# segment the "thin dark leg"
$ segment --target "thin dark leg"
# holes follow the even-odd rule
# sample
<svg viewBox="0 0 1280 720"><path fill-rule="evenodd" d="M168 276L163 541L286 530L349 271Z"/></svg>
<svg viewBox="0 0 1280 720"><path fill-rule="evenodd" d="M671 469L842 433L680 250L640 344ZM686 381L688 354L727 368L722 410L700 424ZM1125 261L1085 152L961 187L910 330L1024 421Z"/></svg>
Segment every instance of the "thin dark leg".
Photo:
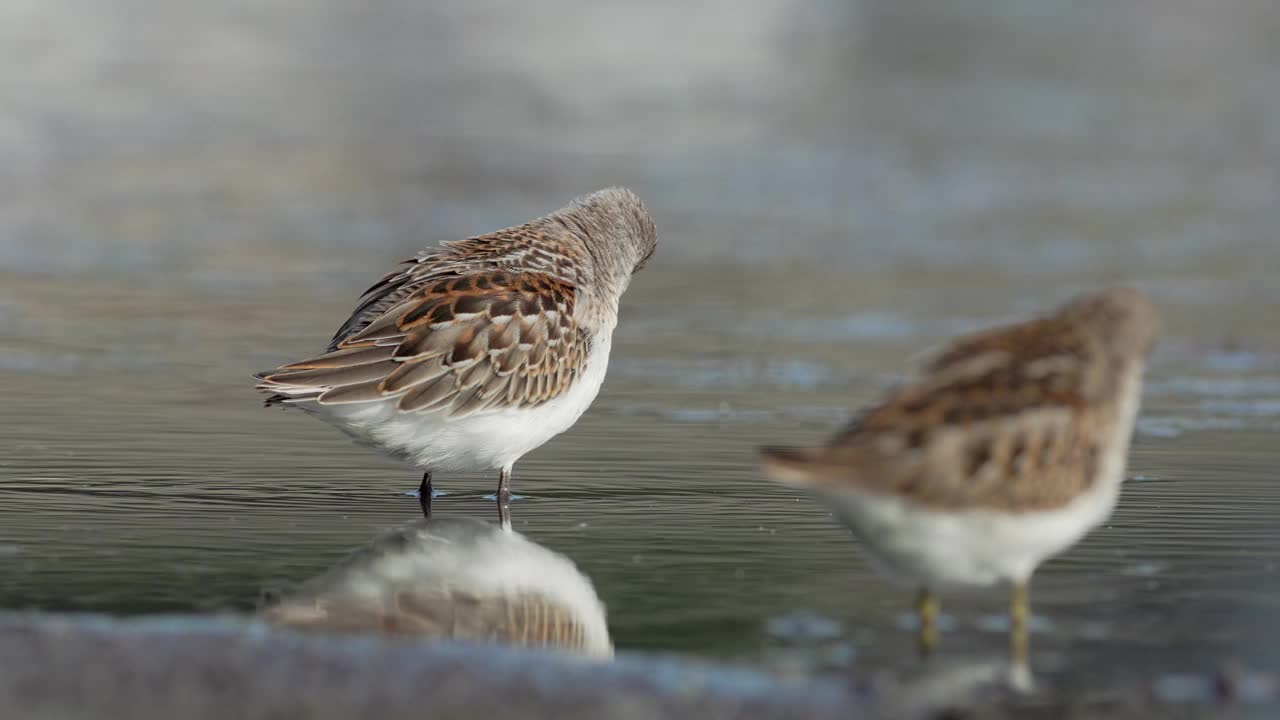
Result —
<svg viewBox="0 0 1280 720"><path fill-rule="evenodd" d="M419 500L424 518L429 518L431 514L432 498L433 493L432 486L432 477L430 472L425 472L419 488Z"/></svg>
<svg viewBox="0 0 1280 720"><path fill-rule="evenodd" d="M510 491L511 467L506 467L500 470L498 489L496 495L500 525L505 530L511 530L510 505L511 492Z"/></svg>

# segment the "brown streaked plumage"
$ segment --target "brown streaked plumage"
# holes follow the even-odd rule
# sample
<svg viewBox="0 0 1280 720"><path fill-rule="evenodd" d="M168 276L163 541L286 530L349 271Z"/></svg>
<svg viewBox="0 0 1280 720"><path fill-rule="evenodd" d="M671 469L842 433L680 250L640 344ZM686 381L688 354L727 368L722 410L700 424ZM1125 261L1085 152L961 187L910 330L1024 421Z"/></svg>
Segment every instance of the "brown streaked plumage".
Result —
<svg viewBox="0 0 1280 720"><path fill-rule="evenodd" d="M862 414L826 444L815 448L762 450L764 473L780 482L813 490L834 504L839 515L880 561L927 586L934 583L983 584L1005 579L1021 589L1038 563L1068 547L1109 514L1117 496L1138 402L1145 359L1158 333L1158 316L1149 299L1132 289L1113 289L1083 296L1046 315L1033 320L960 337L925 362L919 374ZM931 601L926 593L920 602L923 618Z"/></svg>
<svg viewBox="0 0 1280 720"><path fill-rule="evenodd" d="M510 468L519 457L571 426L592 401L604 377L620 296L657 247L654 224L643 204L630 190L606 189L580 199L554 213L517 227L439 245L406 262L370 287L323 353L258 375L258 389L270 393L266 404L298 406L358 439L427 470L419 491L425 513L430 511L431 471L499 468L498 513L507 525Z"/></svg>
<svg viewBox="0 0 1280 720"><path fill-rule="evenodd" d="M394 398L401 412L441 412L454 417L493 408L533 407L563 394L584 370L591 336L574 318L575 292L571 283L545 274L492 272L429 281L372 320L351 326L323 355L284 366L262 377L263 383L315 388L311 394L274 395L267 404L315 399L320 405L365 402Z"/></svg>

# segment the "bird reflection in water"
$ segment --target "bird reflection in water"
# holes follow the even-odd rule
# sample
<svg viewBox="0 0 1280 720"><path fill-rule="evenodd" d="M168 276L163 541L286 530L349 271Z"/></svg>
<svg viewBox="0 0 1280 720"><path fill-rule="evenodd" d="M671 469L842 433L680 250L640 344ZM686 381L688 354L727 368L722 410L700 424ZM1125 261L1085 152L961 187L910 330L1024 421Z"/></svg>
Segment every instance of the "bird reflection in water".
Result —
<svg viewBox="0 0 1280 720"><path fill-rule="evenodd" d="M963 709L996 707L1003 702L1027 702L1038 688L1025 658L1010 658L1001 654L960 656L946 659L933 657L921 665L884 672L876 676L872 696L878 699L878 707L883 717L953 717L970 717Z"/></svg>
<svg viewBox="0 0 1280 720"><path fill-rule="evenodd" d="M522 535L479 520L456 518L425 518L381 536L327 572L301 585L295 592L260 612L265 621L306 630L384 634L397 636L500 644L533 648L554 648L590 657L607 658L613 655L604 608L589 579L566 557L541 546Z"/></svg>

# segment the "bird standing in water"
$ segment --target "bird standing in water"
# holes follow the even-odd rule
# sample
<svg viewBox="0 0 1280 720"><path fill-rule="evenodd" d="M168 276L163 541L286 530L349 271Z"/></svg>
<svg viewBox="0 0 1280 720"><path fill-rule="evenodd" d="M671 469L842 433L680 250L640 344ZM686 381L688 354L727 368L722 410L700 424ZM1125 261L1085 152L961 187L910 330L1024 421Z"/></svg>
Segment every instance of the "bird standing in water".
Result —
<svg viewBox="0 0 1280 720"><path fill-rule="evenodd" d="M514 462L573 425L593 401L605 377L619 302L631 279L656 250L656 232L652 218L639 198L628 190L611 188L577 199L565 208L526 224L441 245L403 263L368 290L322 354L257 375L258 389L271 394L265 404L297 407L333 425L358 441L425 470L419 490L424 513L430 514L432 472L499 471L496 496L502 527L510 528L510 480Z"/></svg>
<svg viewBox="0 0 1280 720"><path fill-rule="evenodd" d="M1108 518L1117 502L1141 391L1146 358L1158 334L1159 318L1151 301L1133 289L1114 289L1085 295L1038 319L963 336L943 348L914 379L904 384L820 448L762 450L761 461L765 475L781 483L812 491L828 504L884 569L917 585L922 648L932 649L938 605L932 593L933 586L1011 584L1010 609L1014 656L1025 657L1029 579L1039 563L1067 549Z"/></svg>

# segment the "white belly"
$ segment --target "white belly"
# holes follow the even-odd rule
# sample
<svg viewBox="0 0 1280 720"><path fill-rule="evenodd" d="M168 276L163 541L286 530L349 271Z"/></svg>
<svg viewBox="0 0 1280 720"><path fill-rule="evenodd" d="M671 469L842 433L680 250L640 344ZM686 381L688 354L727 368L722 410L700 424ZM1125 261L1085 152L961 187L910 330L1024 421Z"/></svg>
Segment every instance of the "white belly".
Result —
<svg viewBox="0 0 1280 720"><path fill-rule="evenodd" d="M837 509L837 515L850 527L882 570L905 581L931 585L960 585L983 586L998 582L1026 580L1040 563L1070 547L1109 516L1118 498L1118 483L1096 482L1090 490L1062 508L1050 511L1013 514L978 510L945 512L923 509L890 496L862 494L829 499Z"/></svg>
<svg viewBox="0 0 1280 720"><path fill-rule="evenodd" d="M488 411L460 418L449 418L440 413L399 413L393 401L323 406L312 403L299 404L302 409L337 427L361 444L373 447L396 458L432 472L455 472L500 469L511 465L521 457L571 427L593 402L606 375L611 342L608 332L593 339L592 350L584 372L565 394L533 408Z"/></svg>
<svg viewBox="0 0 1280 720"><path fill-rule="evenodd" d="M889 495L862 493L840 493L827 496L838 517L850 527L882 569L899 578L918 583L949 585L989 585L1001 581L1025 581L1043 561L1068 549L1110 516L1117 502L1124 476L1132 429L1139 405L1140 369L1127 377L1122 387L1114 437L1110 438L1096 478L1090 489L1059 509L1018 514L977 510L941 512L921 508Z"/></svg>

